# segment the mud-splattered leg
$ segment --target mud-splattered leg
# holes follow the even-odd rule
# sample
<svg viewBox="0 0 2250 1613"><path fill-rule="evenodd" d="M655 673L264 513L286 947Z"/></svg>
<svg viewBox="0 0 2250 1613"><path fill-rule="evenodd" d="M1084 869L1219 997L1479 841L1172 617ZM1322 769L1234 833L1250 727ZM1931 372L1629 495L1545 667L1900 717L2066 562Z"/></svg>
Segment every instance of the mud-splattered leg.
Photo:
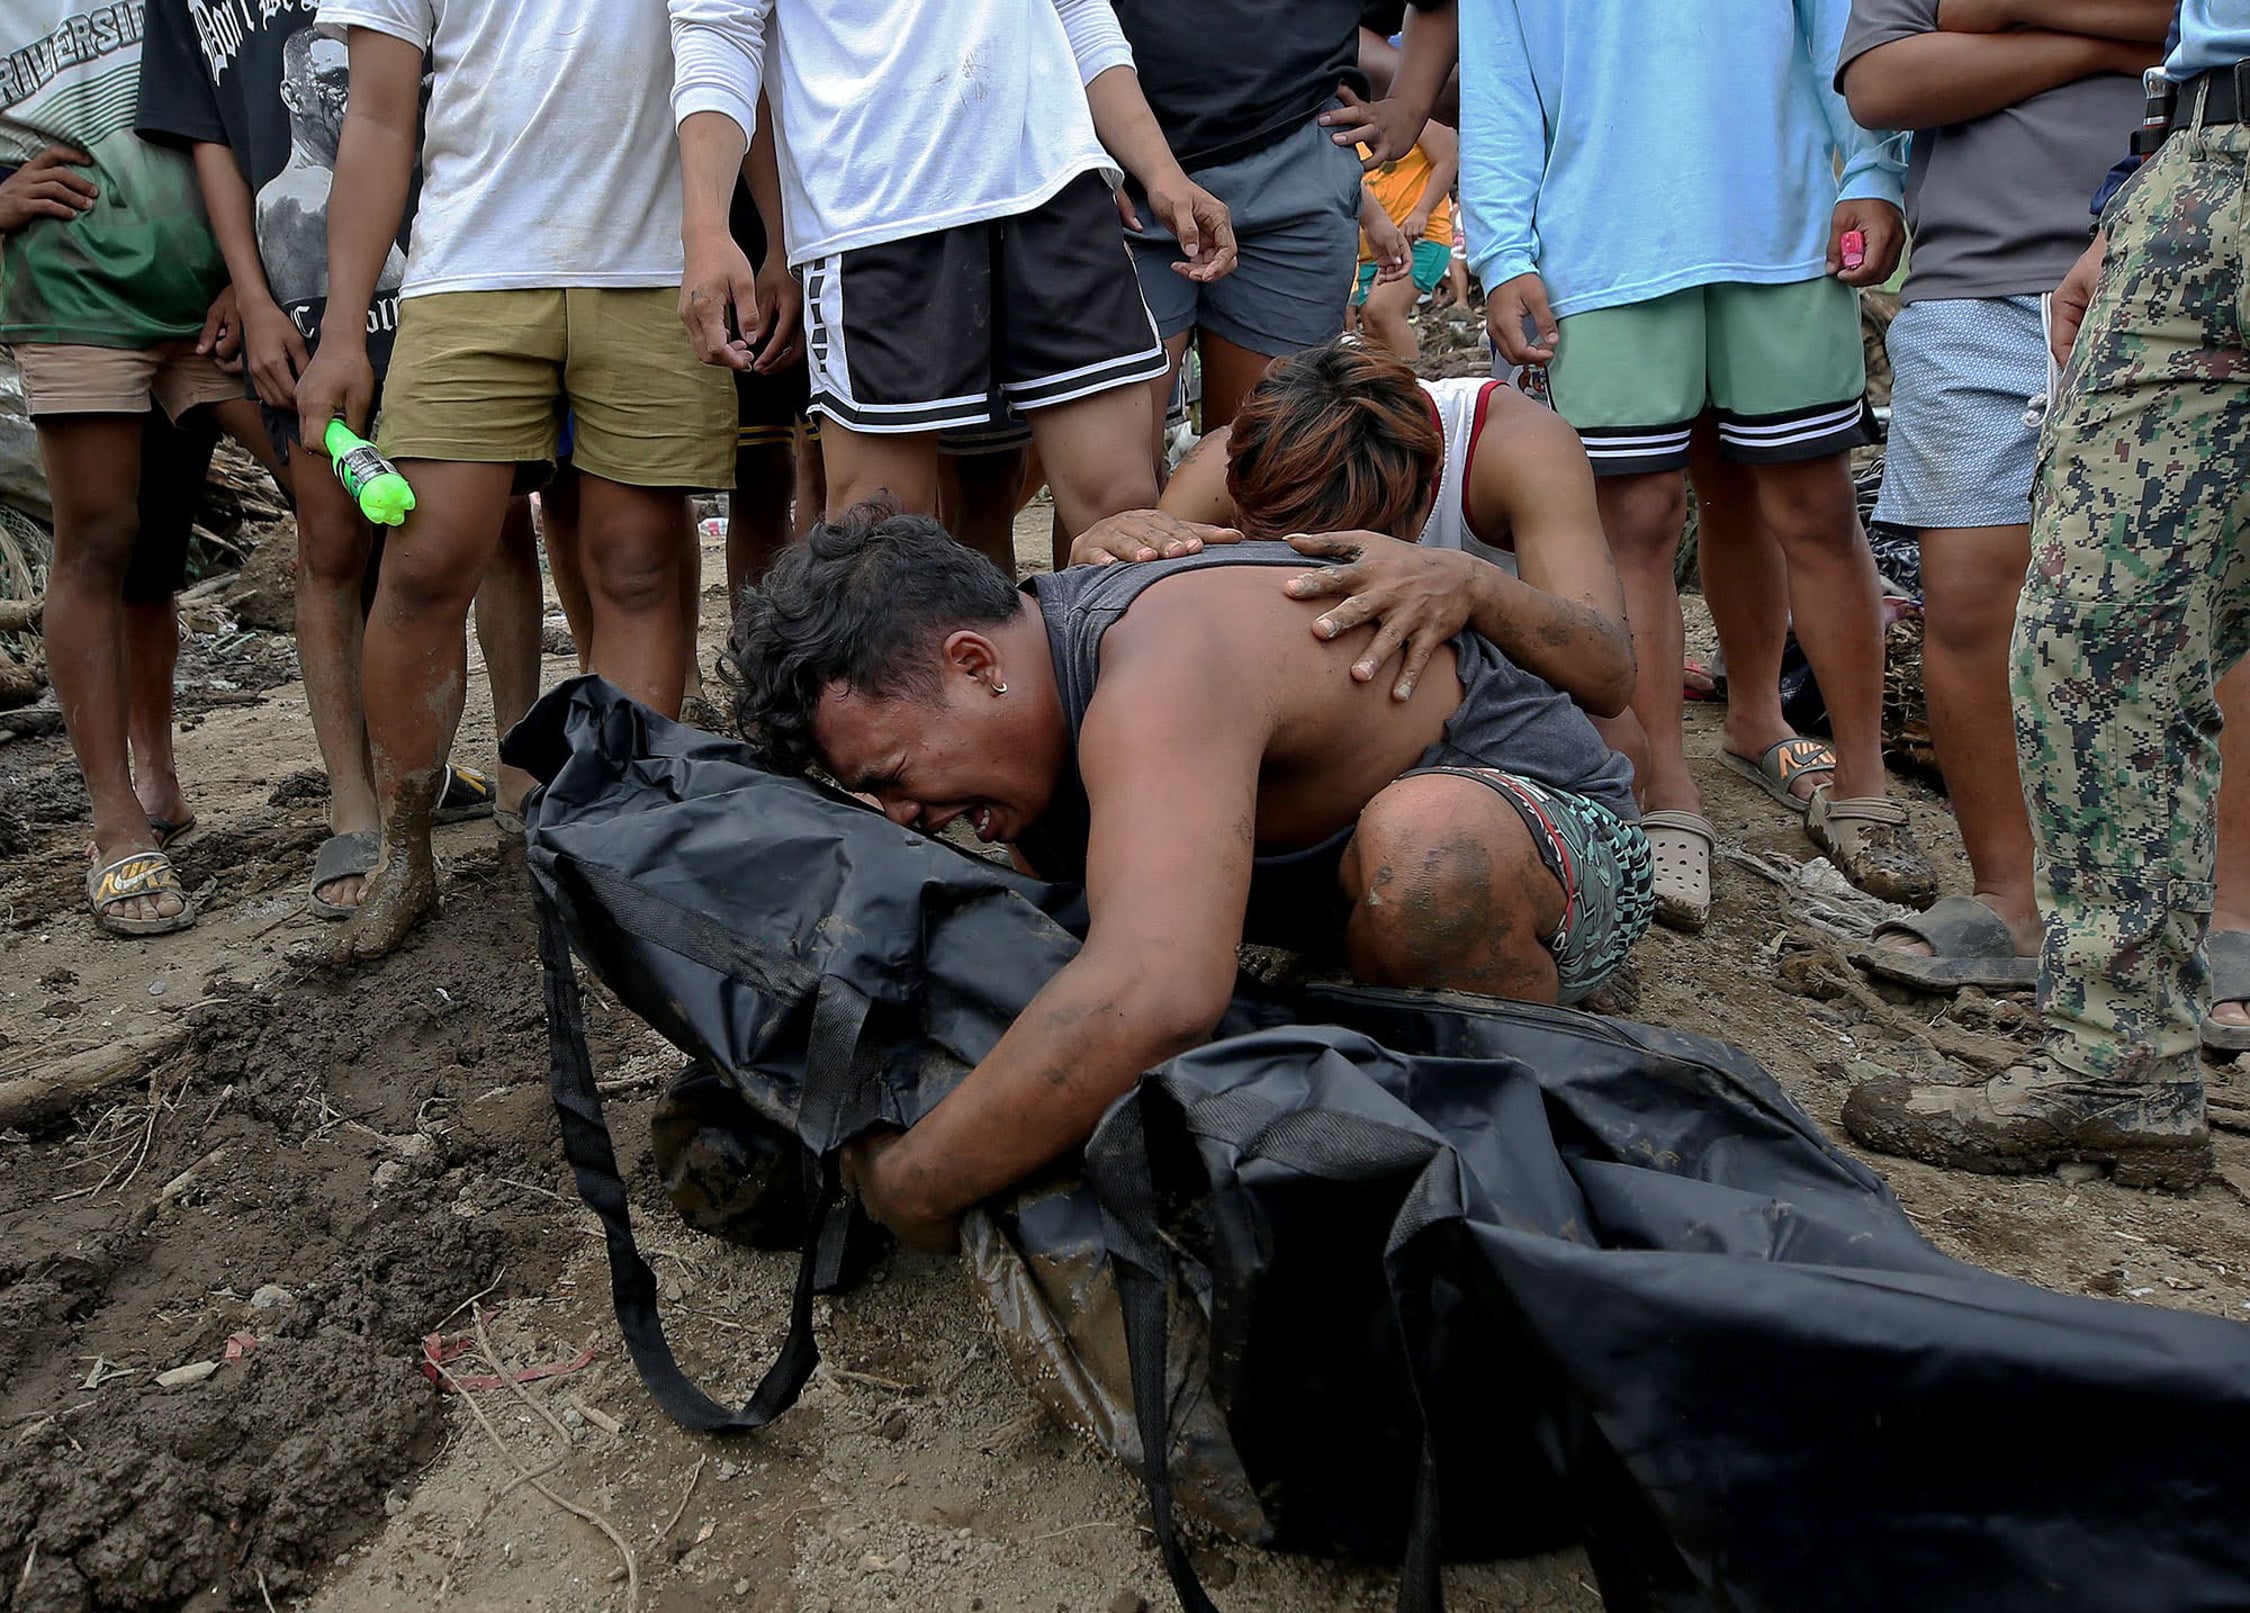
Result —
<svg viewBox="0 0 2250 1613"><path fill-rule="evenodd" d="M417 510L387 543L375 605L366 627L363 668L364 706L383 824L382 857L359 908L324 955L326 962L344 964L387 954L438 905L438 888L430 838L430 816L443 785L445 764L462 711L466 673L466 629L471 603L497 548L515 466L413 460L399 466L418 493Z"/></svg>
<svg viewBox="0 0 2250 1613"><path fill-rule="evenodd" d="M1470 778L1424 774L1398 781L1379 793L1364 811L1340 875L1355 904L1346 937L1346 957L1353 974L1366 983L1405 988L1462 990L1527 1001L1554 1003L1559 985L1555 959L1547 944L1561 923L1565 899L1561 885L1541 860L1521 816L1492 789Z"/></svg>

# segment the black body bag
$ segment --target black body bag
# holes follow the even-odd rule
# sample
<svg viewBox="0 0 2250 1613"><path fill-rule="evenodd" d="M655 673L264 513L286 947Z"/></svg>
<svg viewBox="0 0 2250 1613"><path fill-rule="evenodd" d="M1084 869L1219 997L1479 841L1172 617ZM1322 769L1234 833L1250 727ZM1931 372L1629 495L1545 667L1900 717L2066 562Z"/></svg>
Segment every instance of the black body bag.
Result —
<svg viewBox="0 0 2250 1613"><path fill-rule="evenodd" d="M2250 1609L2250 1329L2215 1318L2054 1294L1953 1261L1926 1244L1876 1177L1833 1147L1754 1062L1717 1042L1575 1013L1470 998L1335 988L1278 1000L1240 993L1217 1040L1154 1071L1102 1120L1078 1176L1036 1183L967 1217L963 1242L1006 1349L1042 1397L1140 1469L1172 1577L1189 1609L1209 1609L1177 1536L1174 1505L1264 1545L1403 1562L1402 1606L1437 1607L1439 1560L1523 1553L1582 1539L1613 1610ZM688 1427L754 1429L789 1405L814 1367L809 1298L840 1262L835 1150L871 1125L912 1125L961 1079L1077 945L1078 897L898 827L846 797L760 771L741 746L664 721L593 678L550 693L507 739L506 758L546 782L527 812L547 974L554 1096L579 1189L606 1224L620 1326L651 1393ZM788 1343L747 1407L731 1412L685 1382L661 1336L653 1277L637 1254L584 1043L571 947L623 1000L805 1149L807 1229Z"/></svg>

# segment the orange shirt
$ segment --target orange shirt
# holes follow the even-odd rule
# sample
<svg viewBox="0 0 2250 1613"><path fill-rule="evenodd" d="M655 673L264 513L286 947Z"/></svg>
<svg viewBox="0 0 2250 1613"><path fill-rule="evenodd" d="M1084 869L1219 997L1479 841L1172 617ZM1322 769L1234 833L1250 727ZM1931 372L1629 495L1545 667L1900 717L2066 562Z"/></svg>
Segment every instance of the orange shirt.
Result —
<svg viewBox="0 0 2250 1613"><path fill-rule="evenodd" d="M1406 156L1368 173L1365 181L1388 217L1402 226L1421 198L1433 166L1426 151L1419 144ZM1430 214L1429 222L1419 239L1445 244L1450 249L1453 239L1451 198L1441 198ZM1363 232L1360 244L1361 262L1372 261L1372 253ZM1364 146L1358 148L1363 161L1368 154Z"/></svg>

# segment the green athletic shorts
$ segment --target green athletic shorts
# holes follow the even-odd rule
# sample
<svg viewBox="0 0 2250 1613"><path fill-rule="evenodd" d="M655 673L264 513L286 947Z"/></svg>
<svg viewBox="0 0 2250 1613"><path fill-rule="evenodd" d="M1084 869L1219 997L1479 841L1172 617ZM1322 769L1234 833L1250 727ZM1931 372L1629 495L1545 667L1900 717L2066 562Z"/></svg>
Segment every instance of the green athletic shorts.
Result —
<svg viewBox="0 0 2250 1613"><path fill-rule="evenodd" d="M1686 465L1692 424L1708 407L1716 414L1722 457L1741 463L1780 463L1825 457L1869 442L1857 292L1832 276L1786 284L1713 283L1641 302L1565 316L1548 373L1554 407L1579 431L1597 476L1678 470Z"/></svg>
<svg viewBox="0 0 2250 1613"><path fill-rule="evenodd" d="M1446 278L1451 258L1451 249L1446 243L1425 239L1414 243L1411 250L1410 279L1420 293L1431 293ZM1375 282L1379 267L1371 261L1359 264L1357 283L1352 300L1354 306L1362 305Z"/></svg>

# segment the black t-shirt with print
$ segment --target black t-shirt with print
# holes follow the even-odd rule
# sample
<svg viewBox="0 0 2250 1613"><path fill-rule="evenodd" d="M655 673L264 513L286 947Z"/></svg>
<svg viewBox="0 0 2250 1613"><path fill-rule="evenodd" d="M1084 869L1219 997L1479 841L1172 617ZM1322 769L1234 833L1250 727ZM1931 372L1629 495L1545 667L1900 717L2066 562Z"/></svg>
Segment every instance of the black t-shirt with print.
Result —
<svg viewBox="0 0 2250 1613"><path fill-rule="evenodd" d="M147 0L137 131L145 138L173 144L212 143L230 147L250 189L259 250L270 291L309 345L316 342L328 288L327 219L333 165L345 108L348 72L346 45L313 31L318 0ZM409 227L406 222L379 276L368 323L368 354L379 378L385 370L396 328Z"/></svg>

